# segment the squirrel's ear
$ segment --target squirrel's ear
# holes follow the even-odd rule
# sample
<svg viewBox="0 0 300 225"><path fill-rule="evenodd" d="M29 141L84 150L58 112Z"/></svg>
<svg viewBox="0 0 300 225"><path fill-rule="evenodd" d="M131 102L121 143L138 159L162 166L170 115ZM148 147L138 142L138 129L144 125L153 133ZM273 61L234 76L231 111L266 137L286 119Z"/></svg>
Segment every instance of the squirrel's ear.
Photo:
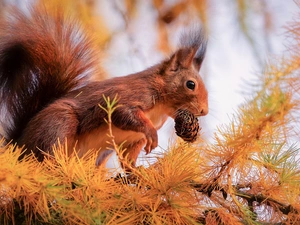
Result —
<svg viewBox="0 0 300 225"><path fill-rule="evenodd" d="M192 64L194 60L194 56L195 56L197 50L193 48L183 48L178 50L171 56L171 57L168 63L168 70L171 71L176 71L180 68L189 68Z"/></svg>
<svg viewBox="0 0 300 225"><path fill-rule="evenodd" d="M200 70L202 62L203 62L205 56L207 44L207 36L205 31L199 27L192 27L190 30L183 33L180 40L181 49L182 49L184 53L183 57L186 57L186 59L182 59L185 61L185 66L191 66L192 63L194 67L198 72Z"/></svg>
<svg viewBox="0 0 300 225"><path fill-rule="evenodd" d="M198 29L194 28L187 32L184 32L181 37L180 42L180 46L181 46L171 57L167 62L167 70L170 71L176 71L180 68L189 68L193 66L195 70L199 71L202 63L204 59L206 50L207 43L207 39L206 34L201 30L203 29Z"/></svg>
<svg viewBox="0 0 300 225"><path fill-rule="evenodd" d="M207 40L206 40L202 42L198 50L197 51L193 60L193 62L195 69L199 72L200 69L203 61L204 60L207 46Z"/></svg>

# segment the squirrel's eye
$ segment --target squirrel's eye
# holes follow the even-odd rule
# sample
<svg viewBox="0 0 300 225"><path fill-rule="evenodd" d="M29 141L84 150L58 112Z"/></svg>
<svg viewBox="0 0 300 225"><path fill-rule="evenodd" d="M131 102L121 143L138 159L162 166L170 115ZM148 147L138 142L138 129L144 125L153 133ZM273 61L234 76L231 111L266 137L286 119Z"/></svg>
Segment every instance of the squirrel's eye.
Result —
<svg viewBox="0 0 300 225"><path fill-rule="evenodd" d="M191 89L192 90L196 89L195 88L195 82L190 80L189 79L186 83L187 88Z"/></svg>

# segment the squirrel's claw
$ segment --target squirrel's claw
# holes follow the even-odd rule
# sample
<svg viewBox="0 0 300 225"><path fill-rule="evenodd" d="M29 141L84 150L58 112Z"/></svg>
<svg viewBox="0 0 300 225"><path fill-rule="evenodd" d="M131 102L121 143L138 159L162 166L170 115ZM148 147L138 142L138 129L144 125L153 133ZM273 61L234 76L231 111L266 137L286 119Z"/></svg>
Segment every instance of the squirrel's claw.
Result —
<svg viewBox="0 0 300 225"><path fill-rule="evenodd" d="M146 135L147 142L145 148L144 148L146 152L146 155L150 153L151 153L152 150L158 146L158 139L157 132L154 128L152 132L148 132L151 134Z"/></svg>
<svg viewBox="0 0 300 225"><path fill-rule="evenodd" d="M146 155L150 153L152 149L151 149L150 145L151 147L152 141L151 139L147 139L147 143L144 149L145 149Z"/></svg>

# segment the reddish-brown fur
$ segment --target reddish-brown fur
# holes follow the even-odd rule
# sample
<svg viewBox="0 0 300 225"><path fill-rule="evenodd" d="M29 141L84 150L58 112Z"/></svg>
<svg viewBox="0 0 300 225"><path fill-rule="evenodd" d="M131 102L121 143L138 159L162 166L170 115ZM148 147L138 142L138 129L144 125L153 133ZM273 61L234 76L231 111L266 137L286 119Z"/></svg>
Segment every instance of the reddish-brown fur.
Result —
<svg viewBox="0 0 300 225"><path fill-rule="evenodd" d="M89 149L99 150L99 163L102 163L110 152L107 138L108 126L105 122L106 114L98 105L106 106L103 95L112 99L118 94L118 107L112 115L112 128L116 143L120 144L124 142L125 154L134 164L141 150L145 145L146 154L152 151L158 144L157 130L162 126L168 117L174 118L177 109L187 109L192 113L198 116L205 116L208 112L208 94L203 82L198 73L205 54L206 43L200 31L187 32L182 40L182 45L170 58L150 68L138 73L102 81L88 81L87 77L96 70L96 62L93 51L89 45L89 41L85 36L75 44L70 38L74 24L65 21L64 17L59 17L53 20L50 16L42 16L38 9L32 9L31 14L35 16L31 20L21 13L15 11L19 18L27 18L27 23L37 24L42 28L48 23L54 27L44 27L45 31L41 34L42 29L38 29L29 31L20 19L12 30L5 22L0 39L0 52L10 57L0 56L0 79L1 83L0 96L4 96L4 91L10 90L17 82L24 81L19 88L12 91L14 97L8 97L2 107L7 107L7 111L12 114L12 123L5 126L7 139L15 139L19 145L25 145L28 152L33 151L41 161L44 156L38 149L51 153L52 146L57 143L58 137L61 142L67 140L70 153L75 149L82 155ZM8 34L2 35L4 30L14 36L17 30L24 32L22 37L16 37L11 41L6 40ZM11 60L21 60L19 70L12 71L12 78L8 77L11 65L15 62ZM11 108L10 104L14 104L21 95L23 100L16 106ZM196 84L194 89L188 88L187 81L192 81ZM17 48L17 54L11 49L20 44L22 48ZM24 55L28 55L28 59L19 58L20 52ZM35 79L39 81L37 87L33 83ZM21 111L28 110L27 114ZM78 47L72 49L73 45ZM59 35L65 33L69 35ZM35 47L39 47L38 52Z"/></svg>

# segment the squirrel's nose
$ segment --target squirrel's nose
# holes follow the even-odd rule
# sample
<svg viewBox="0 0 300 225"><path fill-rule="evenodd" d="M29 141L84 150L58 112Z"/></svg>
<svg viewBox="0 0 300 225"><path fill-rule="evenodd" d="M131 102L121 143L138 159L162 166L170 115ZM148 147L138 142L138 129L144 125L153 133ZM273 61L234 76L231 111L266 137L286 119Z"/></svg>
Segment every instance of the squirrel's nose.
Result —
<svg viewBox="0 0 300 225"><path fill-rule="evenodd" d="M202 108L202 110L200 112L200 116L204 116L208 114L208 108Z"/></svg>

